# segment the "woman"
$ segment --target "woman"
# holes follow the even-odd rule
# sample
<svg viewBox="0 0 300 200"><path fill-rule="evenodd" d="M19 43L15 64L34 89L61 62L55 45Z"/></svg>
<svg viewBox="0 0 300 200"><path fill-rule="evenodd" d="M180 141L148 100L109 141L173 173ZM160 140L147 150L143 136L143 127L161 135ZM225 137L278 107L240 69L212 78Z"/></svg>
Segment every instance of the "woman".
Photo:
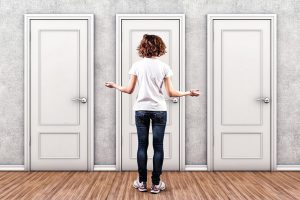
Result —
<svg viewBox="0 0 300 200"><path fill-rule="evenodd" d="M142 39L137 49L139 54L142 59L134 63L129 71L130 76L129 84L126 86L121 86L117 85L113 82L106 82L105 85L110 88L115 88L122 92L130 94L133 93L137 80L139 85L139 90L137 98L133 108L135 112L135 120L138 137L138 143L137 160L139 177L134 181L133 186L140 191L147 191L147 158L148 139L150 123L150 118L152 122L153 140L154 155L153 158L153 170L151 178L152 182L151 193L158 193L166 188L165 183L159 179L162 172L162 168L164 156L163 145L163 141L167 119L167 108L164 96L162 92L162 85L164 84L167 92L170 97L193 96L199 96L199 90L195 89L183 92L174 89L170 78L173 74L172 70L168 65L156 58L165 54L166 46L160 37L155 35L149 35L145 34Z"/></svg>

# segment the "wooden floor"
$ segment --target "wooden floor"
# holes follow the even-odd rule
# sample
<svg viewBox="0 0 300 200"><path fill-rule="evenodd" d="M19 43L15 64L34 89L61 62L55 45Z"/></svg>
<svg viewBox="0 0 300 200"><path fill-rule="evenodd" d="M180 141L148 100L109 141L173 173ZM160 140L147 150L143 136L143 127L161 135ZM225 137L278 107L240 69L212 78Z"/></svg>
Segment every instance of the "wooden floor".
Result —
<svg viewBox="0 0 300 200"><path fill-rule="evenodd" d="M181 200L186 199L190 200L195 199L252 199L276 199L280 200L293 199L300 199L300 172L163 172L161 178L166 184L167 188L159 194L152 194L148 191L143 193L138 191L132 187L132 182L137 176L137 172L0 172L0 199L37 199L41 200L54 199L113 199L166 199L170 200L177 199ZM148 188L150 187L151 179L151 175L149 170L148 175Z"/></svg>

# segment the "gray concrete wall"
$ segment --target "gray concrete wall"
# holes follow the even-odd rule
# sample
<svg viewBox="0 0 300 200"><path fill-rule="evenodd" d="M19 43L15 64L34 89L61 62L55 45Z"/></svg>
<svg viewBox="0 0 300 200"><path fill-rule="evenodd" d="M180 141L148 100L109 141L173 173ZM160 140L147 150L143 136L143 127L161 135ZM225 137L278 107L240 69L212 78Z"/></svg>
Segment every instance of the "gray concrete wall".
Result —
<svg viewBox="0 0 300 200"><path fill-rule="evenodd" d="M23 151L23 96L24 92L23 79L23 14L28 13L95 13L95 86L96 102L95 121L95 158L96 164L115 164L115 92L105 88L104 82L108 80L115 81L115 13L186 13L186 88L199 88L203 95L198 98L187 98L186 105L186 164L206 164L206 13L278 13L278 164L300 164L300 47L300 1L294 0L210 0L85 0L19 0L0 0L0 136L0 164L23 164L24 160Z"/></svg>

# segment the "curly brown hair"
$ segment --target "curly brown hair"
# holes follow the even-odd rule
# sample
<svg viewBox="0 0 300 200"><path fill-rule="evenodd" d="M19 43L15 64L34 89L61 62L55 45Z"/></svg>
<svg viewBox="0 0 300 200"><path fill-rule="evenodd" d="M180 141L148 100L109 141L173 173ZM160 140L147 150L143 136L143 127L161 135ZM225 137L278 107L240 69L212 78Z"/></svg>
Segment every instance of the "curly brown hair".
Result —
<svg viewBox="0 0 300 200"><path fill-rule="evenodd" d="M145 57L149 58L157 56L158 57L164 55L166 52L166 46L163 41L160 37L156 35L152 35L144 34L139 46L137 48L139 56L144 58Z"/></svg>

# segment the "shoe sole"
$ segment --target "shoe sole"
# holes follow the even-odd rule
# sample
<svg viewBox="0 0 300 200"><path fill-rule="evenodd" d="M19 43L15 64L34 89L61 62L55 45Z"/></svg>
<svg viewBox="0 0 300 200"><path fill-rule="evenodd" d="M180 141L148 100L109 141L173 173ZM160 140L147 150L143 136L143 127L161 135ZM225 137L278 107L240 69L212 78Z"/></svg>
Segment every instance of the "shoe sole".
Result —
<svg viewBox="0 0 300 200"><path fill-rule="evenodd" d="M146 192L148 190L146 189L142 189L137 186L133 185L134 188L137 189L141 192Z"/></svg>
<svg viewBox="0 0 300 200"><path fill-rule="evenodd" d="M162 188L159 190L157 191L153 190L149 191L154 194L157 194L161 191L165 190L167 188L165 187L163 188Z"/></svg>

